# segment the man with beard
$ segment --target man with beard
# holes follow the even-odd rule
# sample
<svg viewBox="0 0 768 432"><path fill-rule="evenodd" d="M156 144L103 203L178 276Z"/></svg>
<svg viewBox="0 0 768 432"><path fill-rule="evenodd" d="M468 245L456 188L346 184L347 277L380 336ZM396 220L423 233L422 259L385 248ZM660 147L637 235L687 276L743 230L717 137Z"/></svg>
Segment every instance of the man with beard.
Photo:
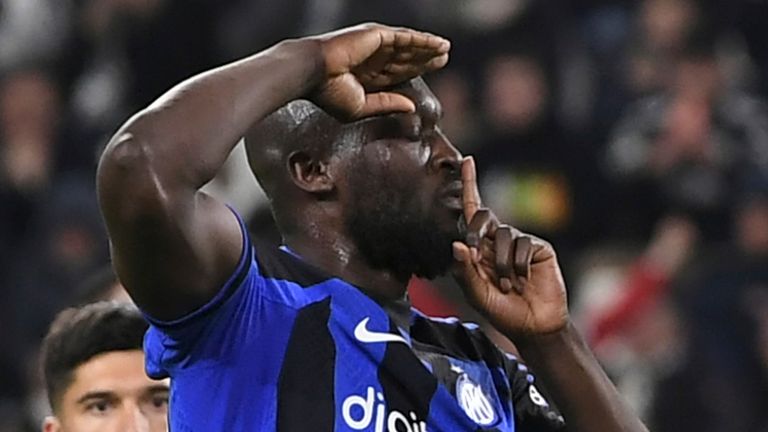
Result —
<svg viewBox="0 0 768 432"><path fill-rule="evenodd" d="M406 29L367 24L313 37L284 41L266 51L186 80L128 121L114 136L99 163L98 186L102 209L110 233L114 264L123 283L152 324L144 342L149 375L172 378L170 418L171 430L284 431L372 430L424 432L430 430L561 430L566 417L570 431L645 431L621 399L569 321L564 284L551 246L501 223L480 201L472 158L463 158L440 131L441 106L418 76L446 65L450 43L441 37ZM251 166L268 196L285 245L280 249L254 244L236 213L199 190L217 171L241 135L246 137ZM523 363L499 351L476 327L456 320L432 319L409 307L405 287L412 274L429 278L453 268L470 302L515 343L544 379L557 411Z"/></svg>

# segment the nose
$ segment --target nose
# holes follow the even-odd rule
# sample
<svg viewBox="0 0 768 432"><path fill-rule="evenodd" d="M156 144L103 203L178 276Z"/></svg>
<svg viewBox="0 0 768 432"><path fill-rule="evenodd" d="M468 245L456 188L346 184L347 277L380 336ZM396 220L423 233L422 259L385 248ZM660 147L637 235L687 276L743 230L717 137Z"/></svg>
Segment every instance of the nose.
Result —
<svg viewBox="0 0 768 432"><path fill-rule="evenodd" d="M463 157L461 153L438 128L433 135L430 144L432 148L432 168L437 171L446 170L453 174L459 173Z"/></svg>

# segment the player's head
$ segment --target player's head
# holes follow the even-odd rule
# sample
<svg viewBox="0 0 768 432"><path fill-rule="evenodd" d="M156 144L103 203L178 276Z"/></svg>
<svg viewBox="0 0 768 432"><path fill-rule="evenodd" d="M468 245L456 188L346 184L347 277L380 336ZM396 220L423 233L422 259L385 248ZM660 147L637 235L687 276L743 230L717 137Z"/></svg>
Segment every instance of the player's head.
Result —
<svg viewBox="0 0 768 432"><path fill-rule="evenodd" d="M429 278L444 273L452 261L450 242L459 238L458 224L461 213L461 184L460 173L461 155L442 133L438 125L442 115L440 103L421 78L417 78L394 89L412 99L416 106L416 113L377 116L344 125L307 101L295 101L278 110L250 132L246 141L252 168L269 196L281 232L286 236L306 225L306 214L317 224L316 229L338 231L349 237L371 266L392 271L403 280L414 274Z"/></svg>
<svg viewBox="0 0 768 432"><path fill-rule="evenodd" d="M43 426L44 432L135 431L167 431L168 381L154 381L147 377L144 371L143 337L148 326L135 306L113 302L99 302L76 308L67 309L58 315L45 338L42 348L42 365L48 396L54 415L45 419Z"/></svg>

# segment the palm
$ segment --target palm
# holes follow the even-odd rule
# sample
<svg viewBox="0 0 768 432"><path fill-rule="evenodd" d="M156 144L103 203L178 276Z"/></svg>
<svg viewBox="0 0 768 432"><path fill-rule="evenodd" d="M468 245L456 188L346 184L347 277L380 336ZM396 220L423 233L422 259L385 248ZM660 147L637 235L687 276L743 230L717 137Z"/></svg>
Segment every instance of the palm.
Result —
<svg viewBox="0 0 768 432"><path fill-rule="evenodd" d="M444 66L447 62L450 44L444 39L430 34L372 24L366 24L317 37L321 43L326 72L324 81L317 90L313 100L324 109L342 119L350 120L372 115L395 111L412 111L414 107L412 102L403 95L382 90Z"/></svg>

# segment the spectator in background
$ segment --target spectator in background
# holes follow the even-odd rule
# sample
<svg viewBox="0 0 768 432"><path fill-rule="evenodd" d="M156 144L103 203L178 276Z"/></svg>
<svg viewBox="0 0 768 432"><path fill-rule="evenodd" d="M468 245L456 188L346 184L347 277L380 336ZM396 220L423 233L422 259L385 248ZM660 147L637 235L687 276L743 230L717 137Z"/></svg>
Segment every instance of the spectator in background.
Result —
<svg viewBox="0 0 768 432"><path fill-rule="evenodd" d="M20 245L21 240L29 233L29 222L38 209L42 197L48 189L54 175L57 132L59 94L57 88L45 73L38 69L26 69L9 73L0 83L0 216L6 223L0 226L0 253L7 253ZM0 263L4 262L0 255Z"/></svg>
<svg viewBox="0 0 768 432"><path fill-rule="evenodd" d="M664 89L669 68L674 65L678 54L684 46L687 39L701 21L700 11L695 2L691 0L645 0L640 4L637 19L637 32L630 51L628 74L628 83L632 91L637 95L647 94Z"/></svg>
<svg viewBox="0 0 768 432"><path fill-rule="evenodd" d="M214 34L221 6L212 0L84 0L76 2L72 14L76 23L67 39L68 43L55 64L59 80L68 97L73 139L69 149L86 147L88 167L93 166L92 157L96 146L106 140L116 124L137 107L144 105L191 72L210 67L221 58L213 52L218 40Z"/></svg>
<svg viewBox="0 0 768 432"><path fill-rule="evenodd" d="M0 358L9 356L10 367L2 371L12 379L13 386L2 388L3 392L14 391L14 399L21 401L34 389L35 373L29 366L36 364L38 346L49 324L57 312L72 303L76 288L93 269L107 264L107 244L96 206L95 193L88 183L76 178L61 178L53 189L44 196L44 204L32 215L30 223L30 234L19 247L13 249L8 272L11 289L3 290L3 296L7 298L4 318L9 326L4 328L4 341L8 349L4 350ZM22 408L17 408L17 413L23 412Z"/></svg>
<svg viewBox="0 0 768 432"><path fill-rule="evenodd" d="M72 2L68 1L44 0L0 0L0 73L7 72L6 68L13 67L23 64L52 60L59 55L67 40L67 35L72 24L70 15Z"/></svg>
<svg viewBox="0 0 768 432"><path fill-rule="evenodd" d="M95 169L94 152L88 155L89 161L75 160L83 158L73 148L62 127L66 120L66 109L63 105L61 92L55 81L42 67L35 66L16 69L1 78L0 85L0 222L0 265L0 279L3 271L11 268L13 263L8 262L11 252L18 257L18 251L34 236L39 234L42 226L34 224L57 197L67 200L56 190L80 181L85 190L92 189L88 177ZM83 170L84 166L92 166L90 170Z"/></svg>
<svg viewBox="0 0 768 432"><path fill-rule="evenodd" d="M591 343L601 361L614 376L621 391L649 422L653 431L670 432L694 430L713 432L763 432L768 424L764 409L768 401L768 360L766 345L768 304L768 187L759 183L748 193L742 195L734 209L734 241L716 248L703 248L695 228L687 218L668 217L663 220L646 250L628 266L625 275L614 291L597 293L605 304L601 308L592 303L581 307L582 322L591 335ZM588 298L596 293L583 292Z"/></svg>
<svg viewBox="0 0 768 432"><path fill-rule="evenodd" d="M482 184L491 205L498 209L500 217L511 220L516 226L533 231L558 244L562 257L567 258L570 245L564 235L572 222L572 205L578 166L577 139L566 135L554 117L552 110L554 101L548 78L541 63L535 56L525 53L501 53L491 58L486 65L483 95L483 103L488 121L477 151Z"/></svg>
<svg viewBox="0 0 768 432"><path fill-rule="evenodd" d="M513 215L513 203L500 203L508 196L523 196L515 193L511 179L494 179L498 175L505 176L511 173L510 167L518 168L512 175L521 175L522 167L536 165L548 159L544 155L561 144L561 138L556 128L548 128L547 108L551 105L550 92L543 69L536 59L528 55L521 54L503 53L491 58L486 65L482 103L488 118L483 141L479 150L480 170L485 179L484 184L488 190L501 217L510 218L514 223L531 225L530 221L525 219L525 215ZM501 189L507 193L493 193ZM557 218L557 213L550 213L551 216Z"/></svg>
<svg viewBox="0 0 768 432"><path fill-rule="evenodd" d="M45 196L46 204L31 220L33 233L22 246L15 249L9 272L15 283L11 299L14 309L10 315L15 318L16 337L22 338L21 345L30 348L36 346L56 312L70 304L81 281L95 269L107 263L107 245L96 205L95 192L79 179L61 179L54 190ZM14 356L27 350L14 350ZM29 310L34 310L36 314L30 314Z"/></svg>
<svg viewBox="0 0 768 432"><path fill-rule="evenodd" d="M768 176L768 115L763 102L751 96L726 87L711 42L701 44L695 43L679 58L669 90L642 100L629 110L617 127L607 150L608 169L622 188L624 196L633 198L619 202L614 215L622 220L620 231L641 236L647 235L661 216L670 212L679 212L691 218L701 231L704 241L723 241L730 231L726 228L731 226L730 211L734 204L733 197L741 195L746 181L753 176Z"/></svg>
<svg viewBox="0 0 768 432"><path fill-rule="evenodd" d="M463 152L471 152L476 150L478 138L481 134L478 125L477 110L473 107L472 90L466 74L457 69L441 71L428 79L431 88L440 101L443 109L442 129L446 135L450 137Z"/></svg>
<svg viewBox="0 0 768 432"><path fill-rule="evenodd" d="M582 31L590 48L598 77L594 120L598 129L610 128L626 105L634 99L663 90L673 65L686 40L703 19L697 4L690 0L644 0L639 2L608 2L587 13ZM598 131L598 138L602 140L602 133Z"/></svg>
<svg viewBox="0 0 768 432"><path fill-rule="evenodd" d="M11 261L18 260L18 252L34 233L33 221L42 208L44 200L54 176L57 129L58 92L48 76L39 69L20 69L2 76L0 83L0 289L0 326L7 335L4 339L10 349L4 350L0 357L0 408L5 400L19 400L23 394L22 375L19 371L18 350L20 339L17 317L19 305L14 302L19 294ZM12 418L19 409L13 405L10 409Z"/></svg>
<svg viewBox="0 0 768 432"><path fill-rule="evenodd" d="M100 302L61 312L53 324L43 343L42 352L42 362L49 399L54 415L45 419L43 432L73 431L84 432L120 432L129 431L154 432L167 431L167 409L169 389L168 380L154 381L147 377L144 368L143 338L148 326L137 309L129 305L107 302Z"/></svg>
<svg viewBox="0 0 768 432"><path fill-rule="evenodd" d="M687 335L684 331L679 312L674 303L674 288L685 269L694 258L697 250L698 233L695 227L687 218L671 216L661 222L645 250L636 257L629 258L622 276L614 289L608 292L601 292L593 286L586 286L584 295L592 298L600 296L598 301L582 300L580 307L583 325L590 336L590 344L595 350L602 363L614 374L618 386L644 418L648 418L651 414L656 397L666 390L658 384L672 369L677 368L685 351ZM699 430L682 428L678 430Z"/></svg>
<svg viewBox="0 0 768 432"><path fill-rule="evenodd" d="M700 430L692 422L694 418L711 432L763 432L768 426L768 417L764 409L768 404L768 366L765 341L765 313L768 308L768 200L768 185L758 183L757 188L741 196L738 204L734 206L734 240L724 247L715 249L697 261L689 276L678 285L676 296L679 307L684 313L690 338L690 345L685 362L662 382L654 414L658 431ZM690 408L687 416L673 415L669 410L678 410L674 401L685 400Z"/></svg>
<svg viewBox="0 0 768 432"><path fill-rule="evenodd" d="M107 61L118 67L122 66L127 76L123 77L128 85L124 94L128 110L143 105L152 100L180 79L195 71L210 67L215 60L213 50L216 42L212 35L219 6L215 2L207 0L174 1L170 0L86 0L79 11L84 24L81 28L76 42L83 53L72 61L80 61L87 66L93 65L90 59ZM140 85L136 77L141 77Z"/></svg>

